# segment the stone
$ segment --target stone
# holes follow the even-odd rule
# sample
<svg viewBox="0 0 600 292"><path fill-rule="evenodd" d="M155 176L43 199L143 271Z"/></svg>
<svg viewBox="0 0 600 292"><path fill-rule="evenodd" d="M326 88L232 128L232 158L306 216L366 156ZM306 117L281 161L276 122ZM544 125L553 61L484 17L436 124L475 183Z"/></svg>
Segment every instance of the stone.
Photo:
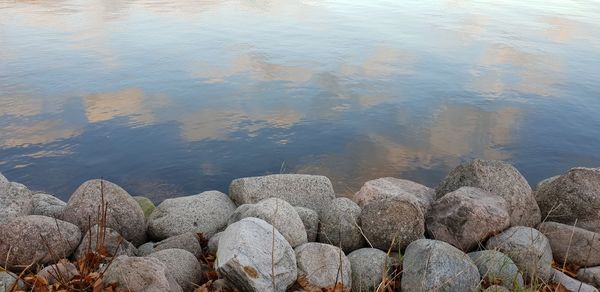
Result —
<svg viewBox="0 0 600 292"><path fill-rule="evenodd" d="M150 254L161 250L168 249L182 249L192 253L195 257L199 258L203 253L202 247L201 247L199 239L196 233L191 232L187 232L180 235L174 236L163 240L159 242L149 242L142 245L137 249L137 256L146 256Z"/></svg>
<svg viewBox="0 0 600 292"><path fill-rule="evenodd" d="M0 292L8 292L12 291L13 287L17 282L18 275L15 274L7 271L0 271ZM25 288L23 283L20 279L18 287ZM0 176L0 183L2 183L1 180L1 173Z"/></svg>
<svg viewBox="0 0 600 292"><path fill-rule="evenodd" d="M580 269L577 274L577 279L581 281L592 285L597 288L599 288L600 286L600 266L597 267L585 268Z"/></svg>
<svg viewBox="0 0 600 292"><path fill-rule="evenodd" d="M306 280L310 287L323 289L336 287L336 284L342 284L343 287L348 288L352 287L352 271L350 262L344 253L340 248L331 245L320 243L311 242L301 245L295 249L299 277Z"/></svg>
<svg viewBox="0 0 600 292"><path fill-rule="evenodd" d="M600 169L594 168L573 168L564 174L550 182L544 185L536 191L536 198L541 210L542 215L547 221L551 221L571 225L575 224L579 227L593 232L600 233Z"/></svg>
<svg viewBox="0 0 600 292"><path fill-rule="evenodd" d="M509 292L511 291L507 288L503 286L496 285L492 285L485 289L484 292Z"/></svg>
<svg viewBox="0 0 600 292"><path fill-rule="evenodd" d="M142 208L145 218L148 218L153 211L154 211L155 207L154 203L149 199L145 197L141 196L133 196L134 199L139 205Z"/></svg>
<svg viewBox="0 0 600 292"><path fill-rule="evenodd" d="M233 286L243 291L284 291L296 281L298 273L294 251L288 241L273 226L261 219L249 217L229 225L220 237L218 247L216 266L219 273Z"/></svg>
<svg viewBox="0 0 600 292"><path fill-rule="evenodd" d="M211 237L211 238L208 243L208 250L209 254L213 254L214 255L216 254L218 250L218 246L220 238L222 234L222 232L220 232Z"/></svg>
<svg viewBox="0 0 600 292"><path fill-rule="evenodd" d="M146 256L150 254L155 252L154 248L155 242L147 242L137 247L136 255L142 257L142 256Z"/></svg>
<svg viewBox="0 0 600 292"><path fill-rule="evenodd" d="M51 195L43 193L37 193L32 196L32 215L40 215L54 218L61 219L62 213L66 205L65 202Z"/></svg>
<svg viewBox="0 0 600 292"><path fill-rule="evenodd" d="M544 186L552 182L561 176L559 175L555 175L557 176L554 176L544 179L537 184L536 187L536 191L538 190Z"/></svg>
<svg viewBox="0 0 600 292"><path fill-rule="evenodd" d="M317 211L320 215L324 208L330 204L327 203L335 198L335 194L330 180L326 176L295 174L277 174L266 176L241 178L232 181L229 188L229 193L234 202L238 205L256 203L267 198L274 197L284 200L294 206L298 206L308 208Z"/></svg>
<svg viewBox="0 0 600 292"><path fill-rule="evenodd" d="M160 240L182 234L188 232L203 233L205 239L210 239L211 236L220 231L227 226L227 221L236 209L235 205L227 195L217 191L208 191L196 195L169 199L162 202L152 213L148 219L148 232L151 237L156 240Z"/></svg>
<svg viewBox="0 0 600 292"><path fill-rule="evenodd" d="M319 214L314 210L302 207L294 207L296 211L300 217L304 225L307 234L307 238L308 242L315 242L317 239L319 231Z"/></svg>
<svg viewBox="0 0 600 292"><path fill-rule="evenodd" d="M7 182L3 183L0 183L0 222L19 216L24 216L32 214L33 210L32 194L30 190L26 187L24 185L12 182Z"/></svg>
<svg viewBox="0 0 600 292"><path fill-rule="evenodd" d="M486 245L487 250L497 250L509 256L514 262L523 274L525 278L532 279L538 278L548 282L552 275L552 270L551 266L552 260L552 251L548 240L545 235L533 228L521 226L514 226L495 236L489 239Z"/></svg>
<svg viewBox="0 0 600 292"><path fill-rule="evenodd" d="M202 270L201 266L196 257L191 253L182 249L163 249L147 256L159 259L167 268L167 269L174 278L181 288L185 291L193 290L196 286L197 288L201 282Z"/></svg>
<svg viewBox="0 0 600 292"><path fill-rule="evenodd" d="M320 230L318 238L319 242L333 245L342 248L345 254L365 246L366 242L360 230L360 220L361 208L350 199L340 197L331 201L327 212L324 212L321 217Z"/></svg>
<svg viewBox="0 0 600 292"><path fill-rule="evenodd" d="M63 283L68 282L74 278L75 276L79 276L80 274L75 265L71 263L66 260L62 260L58 263L53 265L47 266L40 271L37 275L46 279L50 285L57 283Z"/></svg>
<svg viewBox="0 0 600 292"><path fill-rule="evenodd" d="M523 277L515 263L506 255L500 252L493 250L485 250L469 253L468 255L477 267L481 278L485 280L485 282L500 285L514 291L522 291L525 287Z"/></svg>
<svg viewBox="0 0 600 292"><path fill-rule="evenodd" d="M440 291L453 292L478 291L480 279L478 269L468 256L458 249L442 241L426 239L420 239L411 243L406 249L403 264L403 272L401 284L402 291Z"/></svg>
<svg viewBox="0 0 600 292"><path fill-rule="evenodd" d="M274 226L288 241L293 248L307 242L307 234L303 222L292 205L281 199L275 198L270 198L261 201L255 204L246 204L238 207L228 220L229 224L236 222L243 218L252 217L261 219Z"/></svg>
<svg viewBox="0 0 600 292"><path fill-rule="evenodd" d="M449 193L437 200L433 205L426 219L426 228L429 235L433 238L447 242L464 251L472 250L484 242L491 236L500 232L506 229L510 226L510 218L506 201L501 197L492 194L479 188L467 187L463 187L455 191Z"/></svg>
<svg viewBox="0 0 600 292"><path fill-rule="evenodd" d="M50 264L55 263L61 258L67 258L75 251L81 239L81 233L77 227L71 223L48 217L36 215L29 215L14 218L0 225L0 266L6 267L15 266L26 266L35 262L39 264Z"/></svg>
<svg viewBox="0 0 600 292"><path fill-rule="evenodd" d="M0 174L0 184L4 184L9 183L8 179L1 173Z"/></svg>
<svg viewBox="0 0 600 292"><path fill-rule="evenodd" d="M352 274L352 291L376 291L382 280L383 275L390 275L393 262L391 258L384 252L380 250L372 248L361 248L350 253L347 257L350 263Z"/></svg>
<svg viewBox="0 0 600 292"><path fill-rule="evenodd" d="M354 199L358 205L362 207L371 201L395 197L408 197L416 199L424 214L428 214L427 213L435 199L435 190L420 184L407 180L390 177L385 177L366 182L355 195Z"/></svg>
<svg viewBox="0 0 600 292"><path fill-rule="evenodd" d="M123 255L114 259L104 272L103 279L103 283L108 284L117 283L120 288L124 288L132 292L179 292L183 291L169 271L166 265L162 263L159 259L150 257L131 257Z"/></svg>
<svg viewBox="0 0 600 292"><path fill-rule="evenodd" d="M577 280L572 278L565 274L553 268L553 274L552 281L558 283L562 284L568 291L587 292L598 292L598 289L590 285Z"/></svg>
<svg viewBox="0 0 600 292"><path fill-rule="evenodd" d="M537 225L541 220L540 211L535 199L531 188L528 183L518 170L511 165L501 161L476 159L468 163L459 166L452 170L444 179L436 189L436 195L438 199L447 194L465 186L476 187L497 195L505 199L508 205L511 222L511 226L527 226L532 227Z"/></svg>
<svg viewBox="0 0 600 292"><path fill-rule="evenodd" d="M544 222L539 225L537 229L545 235L548 239L553 253L553 257L556 262L561 264L565 262L574 264L583 267L596 266L600 265L600 234L576 227L554 222Z"/></svg>
<svg viewBox="0 0 600 292"><path fill-rule="evenodd" d="M397 197L373 201L363 207L360 217L361 226L366 239L374 247L386 251L390 250L395 251L403 251L411 242L424 237L425 230L424 217L422 210L416 202L412 199Z"/></svg>
<svg viewBox="0 0 600 292"><path fill-rule="evenodd" d="M74 255L76 259L78 259L86 255L86 253L100 250L99 242L103 242L103 246L110 256L117 256L124 255L133 256L138 252L134 246L117 232L107 227L101 228L97 225L96 225L86 232Z"/></svg>
<svg viewBox="0 0 600 292"><path fill-rule="evenodd" d="M104 202L104 206L107 207L106 222L106 226L114 230L123 236L127 240L137 246L145 242L146 236L146 225L144 215L142 209L132 197L127 192L117 185L107 181L98 179L85 182L73 193L63 211L62 220L75 224L83 232L87 232L89 227L96 225L100 216L99 211Z"/></svg>

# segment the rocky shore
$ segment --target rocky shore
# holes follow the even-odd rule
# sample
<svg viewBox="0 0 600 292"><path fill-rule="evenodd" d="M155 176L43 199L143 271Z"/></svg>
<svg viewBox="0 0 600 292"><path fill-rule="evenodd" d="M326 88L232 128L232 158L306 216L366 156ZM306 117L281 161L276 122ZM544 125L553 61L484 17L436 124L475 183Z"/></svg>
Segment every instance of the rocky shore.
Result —
<svg viewBox="0 0 600 292"><path fill-rule="evenodd" d="M454 168L435 189L398 178L381 178L366 182L353 198L337 197L329 179L323 176L284 174L235 179L226 194L212 190L191 196L167 199L155 207L147 198L131 196L119 186L104 180L93 180L82 183L66 203L48 194L31 192L27 187L0 176L0 291L359 291L597 291L600 286L600 168L574 168L539 183L534 191L516 168L502 161L475 160Z"/></svg>

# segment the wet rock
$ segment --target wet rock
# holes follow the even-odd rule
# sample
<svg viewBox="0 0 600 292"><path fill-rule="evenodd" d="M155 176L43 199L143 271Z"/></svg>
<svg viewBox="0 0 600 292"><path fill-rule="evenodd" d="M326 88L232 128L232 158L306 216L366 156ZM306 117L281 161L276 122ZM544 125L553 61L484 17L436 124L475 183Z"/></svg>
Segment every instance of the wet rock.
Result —
<svg viewBox="0 0 600 292"><path fill-rule="evenodd" d="M587 292L597 292L599 290L590 285L577 280L572 278L565 274L553 268L553 274L552 281L558 283L562 284L568 291Z"/></svg>
<svg viewBox="0 0 600 292"><path fill-rule="evenodd" d="M352 287L352 272L350 262L341 249L331 245L311 242L301 245L295 249L299 277L303 278L308 282L311 287L320 288L332 288L338 283L343 284L344 287Z"/></svg>
<svg viewBox="0 0 600 292"><path fill-rule="evenodd" d="M536 226L541 220L540 211L533 194L531 188L525 179L518 170L511 165L501 161L477 159L473 161L459 166L452 170L444 179L436 189L436 195L438 199L446 194L466 186L481 188L482 189L505 199L507 203L511 220L511 226Z"/></svg>
<svg viewBox="0 0 600 292"><path fill-rule="evenodd" d="M274 198L270 198L261 201L255 204L246 204L238 207L229 219L229 224L236 222L242 219L242 218L253 217L261 219L274 226L288 241L291 245L293 247L300 245L307 242L307 234L303 222L292 205L282 199Z"/></svg>
<svg viewBox="0 0 600 292"><path fill-rule="evenodd" d="M211 238L208 243L208 252L211 254L216 254L218 250L218 246L220 238L220 237L222 234L222 232L220 232L211 237Z"/></svg>
<svg viewBox="0 0 600 292"><path fill-rule="evenodd" d="M192 290L193 288L198 286L201 282L202 270L201 266L196 257L191 253L182 249L163 249L147 256L159 259L167 268L167 269L184 291Z"/></svg>
<svg viewBox="0 0 600 292"><path fill-rule="evenodd" d="M599 288L600 286L600 266L597 267L585 268L580 269L577 274L577 279L581 281L592 285L597 288Z"/></svg>
<svg viewBox="0 0 600 292"><path fill-rule="evenodd" d="M428 232L433 238L447 242L464 251L468 251L473 249L493 235L502 231L509 227L510 223L510 218L507 209L506 201L501 197L497 196L478 188L468 187L463 187L455 191L449 193L436 201L433 205L431 210L428 214L426 221L426 227Z"/></svg>
<svg viewBox="0 0 600 292"><path fill-rule="evenodd" d="M317 211L320 215L327 204L336 197L331 182L327 177L314 175L294 174L277 174L265 176L242 178L233 180L229 188L229 193L231 197L237 205L256 203L267 198L273 197L282 199L294 206L305 207Z"/></svg>
<svg viewBox="0 0 600 292"><path fill-rule="evenodd" d="M12 182L0 183L0 222L16 217L29 215L33 213L32 192L26 187L24 185Z"/></svg>
<svg viewBox="0 0 600 292"><path fill-rule="evenodd" d="M284 291L297 280L296 259L294 255L294 251L286 239L271 225L261 219L249 217L243 219L228 226L219 239L216 267L221 275L230 283L243 291ZM272 278L273 273L276 279Z"/></svg>
<svg viewBox="0 0 600 292"><path fill-rule="evenodd" d="M150 257L131 257L123 255L116 258L106 270L103 279L103 283L108 284L117 283L120 288L124 288L132 292L178 292L183 291L169 271L166 265L158 259Z"/></svg>
<svg viewBox="0 0 600 292"><path fill-rule="evenodd" d="M414 199L409 199L397 197L373 201L363 207L360 219L363 231L368 241L376 248L386 251L390 249L394 251L398 250L403 251L407 245L416 240L424 237L425 230L424 223L425 219L421 209Z"/></svg>
<svg viewBox="0 0 600 292"><path fill-rule="evenodd" d="M154 211L155 207L154 203L149 199L145 197L141 196L135 196L134 199L139 205L142 209L144 213L145 218L148 218L153 211Z"/></svg>
<svg viewBox="0 0 600 292"><path fill-rule="evenodd" d="M386 177L368 181L367 181L355 195L354 200L362 207L372 201L377 200L395 197L412 198L416 199L424 214L427 214L428 210L435 199L435 190L420 184L407 180L390 177Z"/></svg>
<svg viewBox="0 0 600 292"><path fill-rule="evenodd" d="M337 198L331 201L328 211L323 213L321 217L320 231L318 239L320 243L325 243L340 247L347 253L365 246L366 242L359 228L360 224L360 220L361 208L354 202L347 198Z"/></svg>
<svg viewBox="0 0 600 292"><path fill-rule="evenodd" d="M576 227L554 222L544 222L539 225L537 229L547 237L551 246L554 260L559 263L572 263L578 266L587 267L600 265L600 234Z"/></svg>
<svg viewBox="0 0 600 292"><path fill-rule="evenodd" d="M600 233L600 169L590 168L573 168L566 173L539 188L536 192L536 198L542 212L543 217L550 221L571 225L577 224L577 226L593 232Z"/></svg>
<svg viewBox="0 0 600 292"><path fill-rule="evenodd" d="M48 280L49 284L62 283L68 282L76 276L80 276L79 272L74 264L69 262L66 260L61 260L59 263L43 268L37 275L42 277Z"/></svg>
<svg viewBox="0 0 600 292"><path fill-rule="evenodd" d="M50 264L55 263L61 258L65 258L71 255L77 247L81 238L81 233L75 225L63 221L48 217L35 215L28 215L14 218L0 225L0 266L22 265L26 266L34 262L41 264Z"/></svg>
<svg viewBox="0 0 600 292"><path fill-rule="evenodd" d="M500 252L493 250L485 250L483 251L473 252L468 254L468 255L477 267L481 278L485 280L488 283L494 283L516 291L521 291L524 287L524 280L515 263L506 255Z"/></svg>
<svg viewBox="0 0 600 292"><path fill-rule="evenodd" d="M533 279L537 277L547 282L552 276L552 270L551 266L552 258L552 251L548 240L545 235L535 229L521 226L516 226L510 228L499 234L489 239L485 247L489 250L497 250L509 256L515 263L526 278L528 277Z"/></svg>
<svg viewBox="0 0 600 292"><path fill-rule="evenodd" d="M145 242L146 236L146 225L144 215L142 210L137 203L127 192L117 185L107 181L95 179L85 182L74 192L64 208L62 216L63 220L75 224L83 232L87 232L89 227L98 224L99 212L103 201L108 208L106 216L107 221L106 226L116 231L129 241L137 246Z"/></svg>
<svg viewBox="0 0 600 292"><path fill-rule="evenodd" d="M162 202L153 212L148 219L149 223L148 232L153 239L160 240L189 232L203 233L205 238L208 239L213 235L226 227L228 218L232 215L236 208L235 204L231 201L227 195L217 191L208 191L197 195L168 199Z"/></svg>
<svg viewBox="0 0 600 292"><path fill-rule="evenodd" d="M98 243L101 242L106 251L111 256L116 256L123 255L134 256L137 251L134 246L117 232L109 228L100 228L97 224L85 234L75 253L75 258L82 258L86 253L96 251L100 248Z"/></svg>
<svg viewBox="0 0 600 292"><path fill-rule="evenodd" d="M477 291L479 286L480 276L477 268L468 256L461 251L446 243L438 240L421 239L411 243L406 249L403 264L403 272L401 284L402 291L442 291L455 292Z"/></svg>
<svg viewBox="0 0 600 292"><path fill-rule="evenodd" d="M352 275L352 291L376 291L378 286L382 281L382 276L385 274L389 275L392 267L392 259L384 252L380 250L372 248L363 248L354 251L347 256L351 265Z"/></svg>
<svg viewBox="0 0 600 292"><path fill-rule="evenodd" d="M63 209L65 208L66 204L65 202L51 195L43 193L37 193L32 196L32 215L40 215L54 218L61 219Z"/></svg>
<svg viewBox="0 0 600 292"><path fill-rule="evenodd" d="M301 219L304 225L307 234L307 238L308 242L316 242L319 231L319 216L317 212L311 209L306 208L302 207L294 207Z"/></svg>

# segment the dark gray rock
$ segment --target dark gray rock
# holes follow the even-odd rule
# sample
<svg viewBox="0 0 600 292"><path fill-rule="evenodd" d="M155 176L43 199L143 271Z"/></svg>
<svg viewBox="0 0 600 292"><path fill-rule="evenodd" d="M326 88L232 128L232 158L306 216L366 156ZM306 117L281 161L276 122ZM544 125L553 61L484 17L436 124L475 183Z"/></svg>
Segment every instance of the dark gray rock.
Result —
<svg viewBox="0 0 600 292"><path fill-rule="evenodd" d="M518 170L511 165L501 161L477 159L468 163L459 166L452 170L444 179L436 189L436 196L439 198L450 192L454 191L462 187L468 186L480 188L493 194L504 198L507 202L511 219L511 226L536 226L541 220L540 212L530 186Z"/></svg>
<svg viewBox="0 0 600 292"><path fill-rule="evenodd" d="M407 180L390 177L386 177L368 181L367 181L355 195L354 200L362 207L372 201L396 197L408 197L416 199L424 214L427 214L428 210L435 199L435 190L420 184Z"/></svg>
<svg viewBox="0 0 600 292"><path fill-rule="evenodd" d="M222 234L222 232L220 232L211 237L211 238L208 243L208 252L211 254L216 254L218 250L218 246L220 238L220 237Z"/></svg>
<svg viewBox="0 0 600 292"><path fill-rule="evenodd" d="M537 229L545 235L548 239L553 253L553 257L555 261L561 264L565 262L574 264L583 267L596 266L600 265L600 234L576 227L554 222L544 222L539 225Z"/></svg>
<svg viewBox="0 0 600 292"><path fill-rule="evenodd" d="M360 230L360 220L361 208L351 200L347 198L337 198L331 201L328 211L323 213L321 217L320 230L318 239L320 243L325 243L340 247L347 253L365 246L366 242Z"/></svg>
<svg viewBox="0 0 600 292"><path fill-rule="evenodd" d="M16 217L30 215L33 211L32 192L26 187L24 185L12 182L4 182L0 184L0 222Z"/></svg>
<svg viewBox="0 0 600 292"><path fill-rule="evenodd" d="M75 276L79 276L80 274L75 265L71 263L66 260L62 260L58 263L53 265L47 266L40 271L37 275L46 279L50 285L57 283L61 283L68 282L74 278Z"/></svg>
<svg viewBox="0 0 600 292"><path fill-rule="evenodd" d="M580 269L577 274L577 279L581 281L589 284L595 286L593 287L599 288L600 286L600 266L597 267L585 268Z"/></svg>
<svg viewBox="0 0 600 292"><path fill-rule="evenodd" d="M393 260L384 252L380 250L372 248L363 248L354 251L347 256L349 261L350 261L352 273L352 291L375 291L383 279L383 275L389 276L391 271Z"/></svg>
<svg viewBox="0 0 600 292"><path fill-rule="evenodd" d="M132 292L179 292L183 291L169 271L166 265L158 259L150 257L130 257L123 255L114 259L105 271L103 277L103 283L108 284L117 283L120 288L124 288Z"/></svg>
<svg viewBox="0 0 600 292"><path fill-rule="evenodd" d="M62 213L66 205L65 202L51 195L43 193L37 193L32 196L32 215L38 215L61 219Z"/></svg>
<svg viewBox="0 0 600 292"><path fill-rule="evenodd" d="M307 238L308 242L315 242L317 239L319 231L319 216L317 212L311 209L306 208L302 207L294 207L300 217L304 225L307 234Z"/></svg>
<svg viewBox="0 0 600 292"><path fill-rule="evenodd" d="M572 278L565 274L553 268L553 274L552 281L558 283L562 284L568 291L587 292L598 292L598 289L590 285L577 280Z"/></svg>
<svg viewBox="0 0 600 292"><path fill-rule="evenodd" d="M82 257L87 253L96 251L100 248L98 243L102 243L107 252L112 256L118 256L123 255L134 256L137 252L136 248L116 231L109 228L100 228L97 224L85 234L83 239L75 252L74 256L78 259Z"/></svg>
<svg viewBox="0 0 600 292"><path fill-rule="evenodd" d="M178 284L182 287L184 291L188 291L198 287L201 282L202 270L201 266L196 257L191 253L182 249L163 249L147 256L159 259L167 268L170 273L175 279Z"/></svg>
<svg viewBox="0 0 600 292"><path fill-rule="evenodd" d="M468 255L477 267L481 278L486 280L489 283L495 283L511 290L520 291L525 288L523 277L515 263L506 255L500 252L493 250L485 250L483 251L473 252L468 254Z"/></svg>
<svg viewBox="0 0 600 292"><path fill-rule="evenodd" d="M298 267L298 275L307 281L311 287L320 288L333 288L339 283L348 288L352 287L352 272L350 262L342 250L337 247L327 244L310 242L302 245L295 249L296 259Z"/></svg>

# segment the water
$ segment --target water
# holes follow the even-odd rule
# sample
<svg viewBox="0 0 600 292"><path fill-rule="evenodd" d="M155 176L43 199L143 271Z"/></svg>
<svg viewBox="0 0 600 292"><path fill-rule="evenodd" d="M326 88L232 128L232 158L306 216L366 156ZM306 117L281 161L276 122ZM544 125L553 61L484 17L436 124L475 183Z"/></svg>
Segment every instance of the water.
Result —
<svg viewBox="0 0 600 292"><path fill-rule="evenodd" d="M360 1L356 0L316 1L149 1L84 0L0 1L0 171L10 179L67 198L79 184L88 179L102 177L118 183L134 195L145 195L155 200L213 189L225 191L233 178L283 172L324 174L331 178L338 194L353 194L366 180L386 176L408 178L433 187L452 167L471 158L503 159L516 165L532 184L574 166L600 166L600 2L587 0L501 1Z"/></svg>

